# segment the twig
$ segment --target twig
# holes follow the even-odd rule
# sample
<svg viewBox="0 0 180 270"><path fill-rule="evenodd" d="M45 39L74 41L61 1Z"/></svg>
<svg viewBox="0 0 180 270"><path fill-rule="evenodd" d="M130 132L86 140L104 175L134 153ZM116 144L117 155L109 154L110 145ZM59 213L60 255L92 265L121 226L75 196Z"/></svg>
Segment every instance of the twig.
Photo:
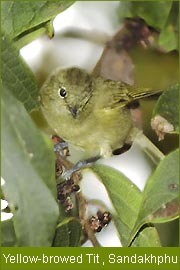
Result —
<svg viewBox="0 0 180 270"><path fill-rule="evenodd" d="M90 226L90 225L86 217L86 202L82 194L82 192L80 192L77 194L77 198L79 207L79 215L83 229L84 229L87 235L89 240L92 242L93 246L98 247L100 247L101 246L96 237Z"/></svg>
<svg viewBox="0 0 180 270"><path fill-rule="evenodd" d="M76 28L71 27L66 29L62 32L58 33L57 36L62 37L73 38L77 38L89 41L94 43L97 44L105 45L108 40L110 40L110 36L105 33L102 32L97 30L92 30Z"/></svg>
<svg viewBox="0 0 180 270"><path fill-rule="evenodd" d="M86 216L86 201L84 197L83 196L82 192L78 192L76 195L77 200L78 204L79 212L79 218L81 222L83 228L88 237L88 239L92 242L93 246L100 247L100 243L98 242L94 233L92 229L91 228ZM62 166L67 170L73 167L73 164L67 160L68 159L62 157L59 153L56 152L56 157ZM79 172L74 172L76 173L73 173L72 177L74 181L74 183L78 184L81 177L80 178ZM58 180L58 179L59 178L55 179Z"/></svg>

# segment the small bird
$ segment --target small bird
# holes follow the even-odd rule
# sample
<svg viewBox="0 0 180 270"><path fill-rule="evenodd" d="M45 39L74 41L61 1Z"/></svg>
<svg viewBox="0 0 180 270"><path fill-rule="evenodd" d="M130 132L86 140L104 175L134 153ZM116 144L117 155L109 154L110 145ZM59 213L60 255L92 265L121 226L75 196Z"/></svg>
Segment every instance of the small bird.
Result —
<svg viewBox="0 0 180 270"><path fill-rule="evenodd" d="M58 69L49 76L40 90L41 104L42 111L49 124L60 137L73 145L82 149L86 152L86 157L99 156L106 157L112 155L113 150L121 147L130 140L134 126L128 105L135 100L155 94L158 91L147 88L140 88L126 84L122 82L113 81L105 79L101 76L97 77L93 77L84 70L76 67L64 69Z"/></svg>

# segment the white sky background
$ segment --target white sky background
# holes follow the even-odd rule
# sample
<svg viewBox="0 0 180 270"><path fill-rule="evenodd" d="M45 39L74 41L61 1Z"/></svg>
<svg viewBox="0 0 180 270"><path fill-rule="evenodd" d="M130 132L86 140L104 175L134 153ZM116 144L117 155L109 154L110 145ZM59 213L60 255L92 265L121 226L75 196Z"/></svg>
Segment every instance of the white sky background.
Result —
<svg viewBox="0 0 180 270"><path fill-rule="evenodd" d="M66 67L73 66L79 66L88 70L91 71L100 57L103 50L103 46L99 44L95 44L81 39L63 38L58 38L58 35L70 27L76 27L103 33L108 36L112 36L117 30L119 26L117 17L116 16L116 8L120 2L116 1L110 1L102 2L88 1L86 2L82 1L78 2L57 16L54 21L55 36L51 41L46 37L42 37L34 41L30 44L21 49L20 53L35 74L43 67L43 68L48 75L56 66ZM150 174L152 169L152 164L149 163L139 147L135 144L129 151L119 156L115 156L109 159L99 161L104 164L107 164L119 169L128 177L142 190L147 178ZM104 187L88 172L83 172L86 176L82 182L81 187L87 199L98 199L102 198L108 209L113 209ZM107 227L97 234L97 237L103 246L121 246L121 245L112 221ZM89 240L84 246L92 246ZM91 185L89 185L89 181L91 181Z"/></svg>
<svg viewBox="0 0 180 270"><path fill-rule="evenodd" d="M118 20L116 16L115 10L119 2L113 1L112 2L108 1L104 2L99 1L81 1L74 4L55 18L54 23L55 36L51 41L47 37L43 37L35 41L21 49L21 54L32 69L35 72L43 65L49 72L57 66L65 67L72 66L79 66L88 69L89 71L93 69L103 50L103 46L98 44L91 43L83 39L61 38L57 36L67 29L74 27L83 29L87 31L91 30L95 32L99 32L109 36L112 36L118 28Z"/></svg>

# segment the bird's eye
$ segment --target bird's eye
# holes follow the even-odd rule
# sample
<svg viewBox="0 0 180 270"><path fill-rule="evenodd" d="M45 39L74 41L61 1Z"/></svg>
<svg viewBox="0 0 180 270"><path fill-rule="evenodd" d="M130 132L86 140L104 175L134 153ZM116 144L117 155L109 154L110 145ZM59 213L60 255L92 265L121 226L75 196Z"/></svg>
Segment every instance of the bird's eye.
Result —
<svg viewBox="0 0 180 270"><path fill-rule="evenodd" d="M59 94L61 98L65 98L67 94L66 91L66 89L64 87L60 87L59 90Z"/></svg>

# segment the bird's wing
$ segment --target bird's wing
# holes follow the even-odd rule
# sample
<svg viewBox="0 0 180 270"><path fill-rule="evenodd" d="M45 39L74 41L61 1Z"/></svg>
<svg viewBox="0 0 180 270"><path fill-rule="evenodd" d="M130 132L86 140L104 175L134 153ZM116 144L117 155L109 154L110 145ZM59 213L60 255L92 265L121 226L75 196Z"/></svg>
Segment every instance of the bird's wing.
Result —
<svg viewBox="0 0 180 270"><path fill-rule="evenodd" d="M107 81L106 82L106 88L104 92L104 95L108 94L107 95L109 98L107 103L106 101L105 108L107 105L107 107L112 109L113 108L119 107L119 108L123 107L136 100L154 95L158 93L162 92L162 90L157 90L150 88L143 88L132 86L126 84L121 82Z"/></svg>

